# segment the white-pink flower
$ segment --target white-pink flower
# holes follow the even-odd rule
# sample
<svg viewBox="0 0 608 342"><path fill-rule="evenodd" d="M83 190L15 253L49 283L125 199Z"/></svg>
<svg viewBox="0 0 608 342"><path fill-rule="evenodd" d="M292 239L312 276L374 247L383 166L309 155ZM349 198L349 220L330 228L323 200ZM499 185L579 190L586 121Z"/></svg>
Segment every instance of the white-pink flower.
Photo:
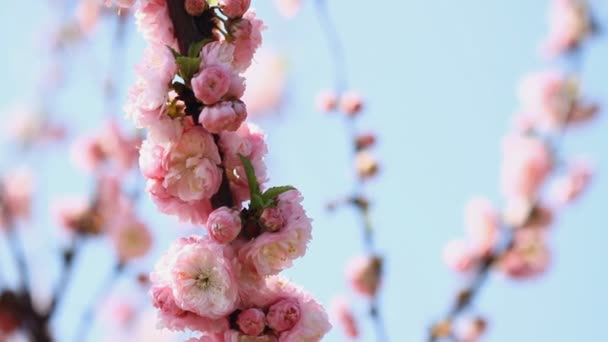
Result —
<svg viewBox="0 0 608 342"><path fill-rule="evenodd" d="M545 272L549 265L551 257L549 249L547 245L545 233L543 230L535 229L519 229L514 236L513 247L500 259L500 269L507 275L515 279L533 277L541 274Z"/></svg>
<svg viewBox="0 0 608 342"><path fill-rule="evenodd" d="M500 219L499 214L488 199L481 197L475 197L468 202L465 209L465 226L469 239L474 250L479 255L483 255L489 253L494 248L498 238L498 231L500 223Z"/></svg>
<svg viewBox="0 0 608 342"><path fill-rule="evenodd" d="M566 174L560 178L553 184L552 193L558 204L563 205L571 203L578 199L583 192L587 189L593 178L593 168L588 162L582 161L575 161L569 168Z"/></svg>
<svg viewBox="0 0 608 342"><path fill-rule="evenodd" d="M152 44L160 44L163 46L170 46L173 48L177 48L177 40L174 35L174 30L169 15L167 0L140 0L138 8L135 14L136 21L138 29L142 34L145 40Z"/></svg>
<svg viewBox="0 0 608 342"><path fill-rule="evenodd" d="M550 30L543 47L545 54L551 57L565 53L578 47L581 43L592 31L592 25L589 7L585 1L575 0L553 0L549 15L549 24Z"/></svg>
<svg viewBox="0 0 608 342"><path fill-rule="evenodd" d="M261 32L266 28L263 22L255 17L255 12L250 11L245 14L243 18L236 22L231 28L231 32L235 34L235 38L233 43L235 47L234 54L233 66L236 71L240 73L244 72L251 64L255 53L262 43L262 36Z"/></svg>
<svg viewBox="0 0 608 342"><path fill-rule="evenodd" d="M291 190L281 194L278 198L278 206L285 220L285 225L279 232L265 232L254 239L246 243L239 249L238 254L239 258L245 265L249 269L254 271L260 275L271 275L276 274L292 265L293 260L303 256L306 251L307 245L311 238L311 220L307 216L301 204L302 198L300 192L296 190Z"/></svg>

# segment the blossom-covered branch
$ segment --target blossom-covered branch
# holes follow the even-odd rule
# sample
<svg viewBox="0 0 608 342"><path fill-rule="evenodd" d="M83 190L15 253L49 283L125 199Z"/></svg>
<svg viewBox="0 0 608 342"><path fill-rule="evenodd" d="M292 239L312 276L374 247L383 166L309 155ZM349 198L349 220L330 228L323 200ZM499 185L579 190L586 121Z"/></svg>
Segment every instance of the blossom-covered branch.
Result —
<svg viewBox="0 0 608 342"><path fill-rule="evenodd" d="M137 126L149 130L140 150L140 167L148 182L147 189L160 212L176 216L182 221L204 226L208 234L186 237L175 241L157 264L151 276L153 304L158 310L160 326L173 330L187 330L199 333L193 340L212 341L254 340L261 341L319 341L330 328L325 311L312 297L278 274L304 255L311 236L311 223L300 203L302 199L300 192L291 186L265 187L268 181L264 159L267 149L261 129L245 121L248 109L241 99L246 87L242 74L251 64L255 52L261 44L264 25L249 8L250 0L220 0L217 5L203 0L144 0L135 15L140 29L148 43L142 63L137 67L138 77L130 91L126 110Z"/></svg>
<svg viewBox="0 0 608 342"><path fill-rule="evenodd" d="M428 342L444 339L467 342L477 341L486 329L485 319L470 314L474 301L485 284L492 271L496 270L513 279L529 278L542 274L547 268L550 258L547 236L558 212L567 204L578 198L588 185L592 175L589 163L582 160L565 161L560 153L561 141L568 128L589 121L598 113L598 106L587 101L580 93L580 73L584 56L585 43L595 32L591 9L585 1L573 0L554 0L551 11L551 31L543 50L548 57L561 56L569 62L567 71L548 70L529 75L522 82L519 93L522 110L516 114L514 127L503 140L503 157L501 169L501 189L507 204L501 215L487 199L481 197L470 200L465 213L465 222L468 238L464 240L454 240L447 245L444 254L445 262L454 270L468 276L468 284L458 292L444 317L436 322L429 331ZM547 197L543 189L553 174L555 176L554 187Z"/></svg>

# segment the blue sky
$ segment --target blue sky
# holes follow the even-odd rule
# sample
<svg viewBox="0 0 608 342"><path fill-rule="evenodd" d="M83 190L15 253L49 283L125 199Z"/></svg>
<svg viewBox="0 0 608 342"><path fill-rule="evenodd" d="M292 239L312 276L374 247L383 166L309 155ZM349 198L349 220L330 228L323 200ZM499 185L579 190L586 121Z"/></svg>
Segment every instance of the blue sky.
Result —
<svg viewBox="0 0 608 342"><path fill-rule="evenodd" d="M376 152L383 165L381 175L366 188L372 200L378 247L387 260L386 276L381 297L382 307L391 341L423 341L428 324L443 311L460 282L441 262L440 253L447 240L463 235L462 208L471 195L482 194L502 205L498 190L499 143L510 122L511 113L517 109L515 87L522 74L548 66L539 58L538 45L546 30L547 1L424 1L404 0L372 6L364 2L331 2L330 9L347 53L346 66L352 87L363 93L368 103L358 126L379 133L380 139ZM332 86L333 72L325 40L317 21L311 0L303 0L303 10L294 20L281 19L268 1L254 0L259 16L267 21L266 45L284 54L288 61L289 83L287 102L281 115L257 120L268 134L270 184L294 184L304 193L306 209L314 220L314 239L305 257L286 273L326 304L337 294L348 292L342 271L347 260L362 248L355 213L347 209L327 215L323 204L351 189L349 149L340 118L316 113L312 104L317 91ZM595 341L605 334L608 278L605 268L608 234L605 229L606 186L605 117L588 127L571 131L564 143L564 155L589 155L595 160L599 175L585 198L559 216L551 238L554 260L551 269L543 278L518 283L493 275L475 306L491 320L487 342ZM45 3L14 2L0 17L0 39L5 47L0 63L5 80L0 86L0 109L22 100L31 103L37 96L32 87L47 60L37 49L41 30L49 15ZM105 20L83 49L69 51L68 86L51 99L57 116L69 119L72 132L90 132L103 116L100 82L107 68L112 22ZM71 167L63 150L48 147L45 153L23 157L8 153L4 146L0 160L4 168L19 158L40 171L36 207L40 214L27 232L29 249L49 253L56 247L48 242L57 230L48 215L47 205L53 194L71 194L89 191L93 182ZM57 328L63 340L69 337L82 306L75 293L91 296L94 286L112 264L100 254L102 246L91 244L79 262L95 264L77 275L74 297L66 301ZM588 50L582 77L585 90L603 103L606 98L606 41L598 38ZM174 219L156 214L148 198L144 197L139 208L163 238L155 248L160 253L177 233L183 232ZM131 25L128 37L124 70L119 90L122 103L133 76L132 67L140 58L144 43ZM41 284L56 271L56 263L38 262L32 264ZM371 326L363 323L363 341L373 341ZM338 328L327 337L327 341L342 341ZM155 259L151 257L134 268L143 268ZM364 312L363 302L355 301L360 313Z"/></svg>

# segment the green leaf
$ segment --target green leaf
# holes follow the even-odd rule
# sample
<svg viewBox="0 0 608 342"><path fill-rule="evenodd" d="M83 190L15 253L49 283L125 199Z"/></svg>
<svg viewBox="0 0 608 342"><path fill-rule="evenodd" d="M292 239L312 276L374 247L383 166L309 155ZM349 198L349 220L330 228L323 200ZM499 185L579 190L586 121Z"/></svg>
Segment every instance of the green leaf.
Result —
<svg viewBox="0 0 608 342"><path fill-rule="evenodd" d="M205 39L198 42L193 43L189 46L188 53L188 57L198 57L202 48L208 43L212 41L209 39Z"/></svg>
<svg viewBox="0 0 608 342"><path fill-rule="evenodd" d="M279 195L288 191L297 189L295 187L287 185L288 186L282 186L272 187L266 190L262 195L262 196L265 201L265 207L269 206L274 203L274 202Z"/></svg>
<svg viewBox="0 0 608 342"><path fill-rule="evenodd" d="M176 62L179 68L179 73L182 78L187 82L191 79L193 75L199 71L201 59L200 57L190 57L180 56L176 58Z"/></svg>
<svg viewBox="0 0 608 342"><path fill-rule="evenodd" d="M171 47L167 45L166 46L171 52L175 59L176 59L182 55L177 51Z"/></svg>
<svg viewBox="0 0 608 342"><path fill-rule="evenodd" d="M261 194L253 194L251 198L250 209L256 210L261 209L265 207L264 199L259 195Z"/></svg>
<svg viewBox="0 0 608 342"><path fill-rule="evenodd" d="M259 188L259 184L257 180L253 166L250 160L246 157L239 153L238 155L243 165L247 178L248 183L250 190L250 195L252 202L252 206L256 196L259 197L259 204L261 205L259 208L263 207L263 199Z"/></svg>

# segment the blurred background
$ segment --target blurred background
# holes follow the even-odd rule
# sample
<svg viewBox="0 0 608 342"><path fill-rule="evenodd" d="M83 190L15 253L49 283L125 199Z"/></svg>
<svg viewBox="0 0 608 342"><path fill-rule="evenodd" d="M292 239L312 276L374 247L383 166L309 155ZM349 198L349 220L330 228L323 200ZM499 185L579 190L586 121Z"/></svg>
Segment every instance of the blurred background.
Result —
<svg viewBox="0 0 608 342"><path fill-rule="evenodd" d="M548 1L405 1L379 3L331 1L327 5L346 54L344 61L351 87L362 94L366 106L357 126L377 134L379 141L374 153L381 163L380 174L366 185L379 252L387 259L380 301L390 341L423 341L432 322L440 317L463 280L444 266L440 255L447 240L463 235L463 206L473 195L485 195L502 206L498 183L501 141L517 108L516 87L522 75L551 66L542 59L539 46L547 30ZM112 9L95 19L78 12L80 4L65 0L14 2L0 14L0 40L5 47L0 57L0 110L2 129L0 172L3 176L18 166L32 170L32 217L19 226L37 298L48 299L62 262L57 253L67 244L66 234L50 213L57 197L94 193L95 177L76 167L70 154L71 145L79 136L95 133L107 119L114 118L126 133L134 130L122 111L129 85L134 81L134 65L141 59L144 43L130 15L122 25ZM267 24L263 47L250 74L248 96L277 95L249 117L266 131L269 150L267 159L271 184L293 184L305 195L304 205L313 220L313 240L305 257L286 273L327 306L336 295L350 295L361 325L361 341L374 341L373 329L365 317L366 303L350 292L344 273L346 262L362 250L359 222L353 210L346 208L329 213L325 204L350 192L354 178L349 143L340 114L324 114L315 110L315 95L334 86L334 69L312 0L303 0L298 15L285 19L272 1L252 1L257 13ZM605 334L608 279L606 269L608 233L604 217L607 203L606 117L601 116L594 124L570 131L563 144L564 153L590 156L598 171L590 191L570 209L560 215L552 233L552 264L545 276L517 283L494 274L474 306L490 322L485 341L600 341ZM129 264L102 303L96 294L116 262L105 238L87 240L74 262L74 274L52 325L59 341L73 341L76 323L90 304L100 308L89 336L91 341L116 340L165 340L153 333L155 323L145 290L132 279L150 268L175 237L201 230L179 223L175 218L159 214L145 193L137 201L137 212L153 232L153 249L146 257ZM581 77L585 93L603 104L608 97L608 45L601 34L587 47ZM20 144L19 126L39 132L33 123L19 124L32 114L38 124L59 126L48 137ZM17 269L10 259L6 239L0 239L0 263L3 287L13 286ZM130 305L138 316L128 323L116 322L116 313L103 304L113 301ZM600 27L608 24L608 5L598 0L594 8ZM138 171L128 173L127 188L138 188ZM338 327L327 336L326 341L346 340ZM117 41L117 29L125 31Z"/></svg>

